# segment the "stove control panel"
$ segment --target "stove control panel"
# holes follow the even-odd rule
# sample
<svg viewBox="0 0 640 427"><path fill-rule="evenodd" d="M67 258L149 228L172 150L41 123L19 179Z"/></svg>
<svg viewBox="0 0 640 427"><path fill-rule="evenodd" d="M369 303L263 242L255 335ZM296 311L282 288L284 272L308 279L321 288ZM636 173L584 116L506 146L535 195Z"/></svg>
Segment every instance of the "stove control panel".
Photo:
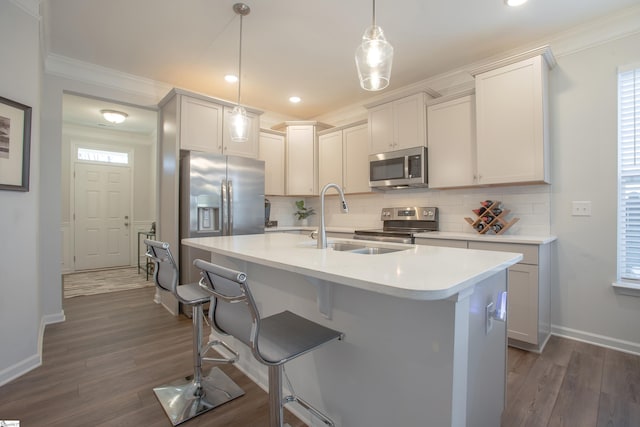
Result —
<svg viewBox="0 0 640 427"><path fill-rule="evenodd" d="M381 220L385 221L394 220L401 220L437 221L438 211L438 207L396 207L392 208L382 208Z"/></svg>

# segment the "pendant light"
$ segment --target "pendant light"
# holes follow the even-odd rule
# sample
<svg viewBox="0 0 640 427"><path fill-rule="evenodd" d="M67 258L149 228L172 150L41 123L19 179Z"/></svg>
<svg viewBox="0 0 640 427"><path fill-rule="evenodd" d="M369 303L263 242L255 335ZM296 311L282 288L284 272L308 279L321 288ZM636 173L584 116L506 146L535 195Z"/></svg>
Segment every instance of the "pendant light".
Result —
<svg viewBox="0 0 640 427"><path fill-rule="evenodd" d="M393 56L393 48L390 43L386 41L382 29L376 25L375 12L375 0L373 0L373 25L366 29L363 35L361 45L356 49L355 59L361 87L366 90L371 91L376 91L384 89L389 85Z"/></svg>
<svg viewBox="0 0 640 427"><path fill-rule="evenodd" d="M235 3L233 7L234 12L240 16L240 31L239 44L238 67L238 99L237 104L232 110L230 127L231 140L234 142L246 142L248 139L248 132L249 122L246 111L240 104L241 88L241 81L242 37L242 29L243 17L250 13L250 7L243 3Z"/></svg>

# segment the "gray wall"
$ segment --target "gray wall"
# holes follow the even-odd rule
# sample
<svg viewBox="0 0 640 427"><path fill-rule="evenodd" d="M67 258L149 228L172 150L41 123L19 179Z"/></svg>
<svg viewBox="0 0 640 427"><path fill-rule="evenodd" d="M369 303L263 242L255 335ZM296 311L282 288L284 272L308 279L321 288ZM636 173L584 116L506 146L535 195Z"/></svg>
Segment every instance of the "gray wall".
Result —
<svg viewBox="0 0 640 427"><path fill-rule="evenodd" d="M635 63L640 67L640 34L635 34L558 57L558 65L550 74L551 102L551 132L553 168L552 203L552 231L558 236L556 264L552 297L552 316L553 332L640 352L640 298L615 294L611 284L616 278L617 150L617 67ZM575 200L590 200L594 204L592 217L571 217L571 202Z"/></svg>
<svg viewBox="0 0 640 427"><path fill-rule="evenodd" d="M0 96L32 107L30 178L30 192L0 191L0 303L0 384L40 364L40 356L38 350L40 322L42 313L40 300L41 296L40 277L38 269L40 254L38 250L41 237L38 227L40 212L39 198L42 192L40 180L40 94L41 68L39 52L39 34L38 19L8 1L1 1L0 7L0 56L2 63L0 70Z"/></svg>

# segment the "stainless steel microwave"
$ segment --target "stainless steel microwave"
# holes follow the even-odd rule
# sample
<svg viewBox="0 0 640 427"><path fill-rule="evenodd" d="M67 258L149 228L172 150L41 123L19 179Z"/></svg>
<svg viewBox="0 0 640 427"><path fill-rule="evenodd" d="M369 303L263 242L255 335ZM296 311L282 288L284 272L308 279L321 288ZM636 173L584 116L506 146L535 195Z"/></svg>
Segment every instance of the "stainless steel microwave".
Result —
<svg viewBox="0 0 640 427"><path fill-rule="evenodd" d="M388 189L414 187L424 187L428 186L427 162L427 147L416 147L413 148L371 155L369 157L369 185L373 188Z"/></svg>

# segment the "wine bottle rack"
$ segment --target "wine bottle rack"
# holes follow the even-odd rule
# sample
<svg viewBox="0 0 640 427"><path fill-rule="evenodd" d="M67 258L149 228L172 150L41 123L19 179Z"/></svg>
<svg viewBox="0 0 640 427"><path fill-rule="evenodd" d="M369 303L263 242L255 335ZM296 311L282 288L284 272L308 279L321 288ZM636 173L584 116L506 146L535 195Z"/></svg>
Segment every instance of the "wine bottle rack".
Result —
<svg viewBox="0 0 640 427"><path fill-rule="evenodd" d="M481 207L473 212L476 217L475 219L467 217L464 218L466 222L470 224L479 234L486 234L490 232L497 234L502 234L506 231L520 219L518 218L513 218L509 221L507 221L506 216L510 214L510 210L502 208L502 203L499 201L492 201L488 200L481 203Z"/></svg>

